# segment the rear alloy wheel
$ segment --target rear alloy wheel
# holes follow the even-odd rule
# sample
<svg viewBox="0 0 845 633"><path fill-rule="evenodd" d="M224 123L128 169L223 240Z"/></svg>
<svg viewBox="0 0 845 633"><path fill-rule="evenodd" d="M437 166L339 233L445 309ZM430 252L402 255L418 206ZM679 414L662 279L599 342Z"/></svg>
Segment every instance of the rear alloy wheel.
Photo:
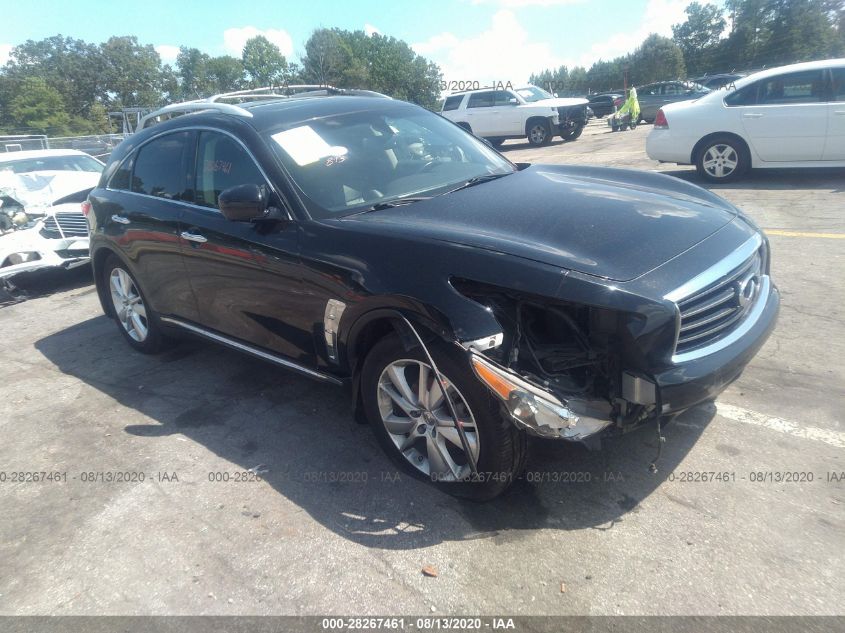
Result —
<svg viewBox="0 0 845 633"><path fill-rule="evenodd" d="M531 124L528 130L527 139L530 144L534 146L542 146L547 144L551 139L551 134L548 123L543 121L539 121Z"/></svg>
<svg viewBox="0 0 845 633"><path fill-rule="evenodd" d="M711 182L729 182L741 176L747 169L748 162L744 148L735 140L731 138L716 138L706 144L699 153L696 162L697 171L702 177Z"/></svg>
<svg viewBox="0 0 845 633"><path fill-rule="evenodd" d="M367 417L382 447L400 468L414 477L431 481L450 493L479 500L492 498L503 492L524 467L526 452L526 438L502 415L498 402L474 375L462 353L435 341L427 344L445 384L447 394L462 425L470 454L475 460L479 476L473 479L471 463L448 405L430 363L421 348L405 349L397 335L389 335L375 345L365 360L361 378L361 394Z"/></svg>
<svg viewBox="0 0 845 633"><path fill-rule="evenodd" d="M135 279L119 260L113 257L107 263L104 273L112 303L115 320L121 332L132 347L139 351L146 353L154 353L160 350L166 340L162 334L153 316Z"/></svg>

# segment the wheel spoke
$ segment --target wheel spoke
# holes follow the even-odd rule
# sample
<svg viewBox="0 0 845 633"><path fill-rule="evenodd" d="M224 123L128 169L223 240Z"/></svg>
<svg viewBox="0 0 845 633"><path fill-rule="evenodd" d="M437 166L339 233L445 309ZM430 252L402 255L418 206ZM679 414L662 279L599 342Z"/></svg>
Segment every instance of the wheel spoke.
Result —
<svg viewBox="0 0 845 633"><path fill-rule="evenodd" d="M438 424L438 434L442 436L446 440L463 451L463 446L458 431L454 426L448 427L440 427ZM478 451L477 444L477 437L475 432L469 431L465 428L465 434L468 444L473 455L477 456Z"/></svg>
<svg viewBox="0 0 845 633"><path fill-rule="evenodd" d="M412 419L391 414L383 418L384 424L389 433L396 435L401 435L413 431L416 424L415 420Z"/></svg>
<svg viewBox="0 0 845 633"><path fill-rule="evenodd" d="M140 301L140 297L137 302L133 304L131 304L134 312L145 319L147 318L146 310L144 304Z"/></svg>
<svg viewBox="0 0 845 633"><path fill-rule="evenodd" d="M405 376L405 366L398 366L394 364L388 368L388 376L391 382L396 388L403 398L413 405L418 404L418 401Z"/></svg>
<svg viewBox="0 0 845 633"><path fill-rule="evenodd" d="M435 473L441 476L440 479L445 479L442 475L447 475L456 476L456 472L451 463L451 459L445 449L441 447L436 439L430 436L426 436L426 442L429 464L429 474L433 475Z"/></svg>
<svg viewBox="0 0 845 633"><path fill-rule="evenodd" d="M381 383L379 387L383 392L389 396L391 400L403 410L408 416L412 416L412 411L418 411L418 408L411 402L399 394L393 386Z"/></svg>
<svg viewBox="0 0 845 633"><path fill-rule="evenodd" d="M429 381L430 371L428 366L423 364L419 364L418 394L418 401L423 408L428 408L428 405L430 393Z"/></svg>

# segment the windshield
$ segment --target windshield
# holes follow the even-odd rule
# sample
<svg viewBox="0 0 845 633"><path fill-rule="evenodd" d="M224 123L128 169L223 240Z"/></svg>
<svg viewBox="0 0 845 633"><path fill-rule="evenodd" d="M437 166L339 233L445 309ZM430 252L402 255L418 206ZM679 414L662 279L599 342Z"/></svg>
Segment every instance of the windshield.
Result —
<svg viewBox="0 0 845 633"><path fill-rule="evenodd" d="M411 196L428 196L446 192L473 178L490 174L507 174L516 170L512 164L482 142L442 117L417 107L398 105L388 109L334 115L296 123L268 133L268 142L308 201L312 215L327 217L345 215L377 204Z"/></svg>
<svg viewBox="0 0 845 633"><path fill-rule="evenodd" d="M0 171L11 171L16 174L20 174L39 171L73 171L102 173L104 167L100 162L86 155L54 155L10 161L0 163Z"/></svg>
<svg viewBox="0 0 845 633"><path fill-rule="evenodd" d="M553 95L540 88L533 86L528 86L530 87L521 88L515 91L527 102L535 102L541 100L554 98Z"/></svg>

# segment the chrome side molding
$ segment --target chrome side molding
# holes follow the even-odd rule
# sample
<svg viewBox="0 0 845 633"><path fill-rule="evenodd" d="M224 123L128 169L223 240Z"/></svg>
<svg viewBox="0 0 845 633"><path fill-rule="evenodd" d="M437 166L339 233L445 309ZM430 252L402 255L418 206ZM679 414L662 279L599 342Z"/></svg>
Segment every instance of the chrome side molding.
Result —
<svg viewBox="0 0 845 633"><path fill-rule="evenodd" d="M213 341L257 357L302 374L314 379L340 386L344 383L337 378L298 364L286 358L274 354L223 335L172 317L160 317L161 321L169 325L173 325Z"/></svg>

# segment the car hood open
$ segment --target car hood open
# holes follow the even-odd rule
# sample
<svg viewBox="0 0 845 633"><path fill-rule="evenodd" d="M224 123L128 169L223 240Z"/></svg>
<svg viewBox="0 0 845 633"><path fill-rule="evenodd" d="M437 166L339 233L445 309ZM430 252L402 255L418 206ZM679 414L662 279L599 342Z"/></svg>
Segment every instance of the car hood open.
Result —
<svg viewBox="0 0 845 633"><path fill-rule="evenodd" d="M348 221L366 223L373 229L408 237L415 236L496 251L618 281L631 280L655 268L697 244L733 220L739 212L722 199L701 188L678 179L658 174L607 168L535 165L499 179L409 205L348 217Z"/></svg>

